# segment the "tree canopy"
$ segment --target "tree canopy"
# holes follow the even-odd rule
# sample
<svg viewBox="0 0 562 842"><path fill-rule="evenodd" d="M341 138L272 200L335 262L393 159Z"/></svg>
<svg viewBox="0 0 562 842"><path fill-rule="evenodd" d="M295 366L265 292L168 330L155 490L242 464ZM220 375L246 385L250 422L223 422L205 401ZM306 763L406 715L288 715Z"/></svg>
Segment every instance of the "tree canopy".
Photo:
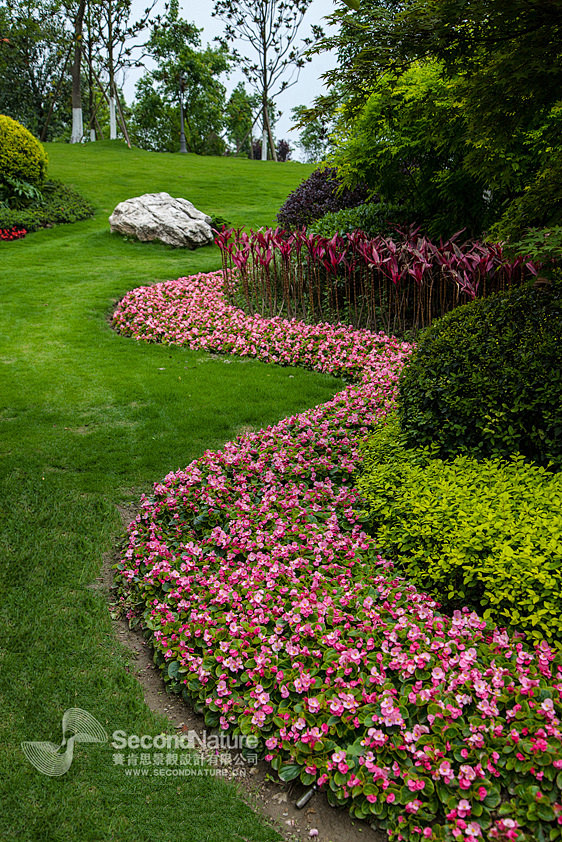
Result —
<svg viewBox="0 0 562 842"><path fill-rule="evenodd" d="M350 183L367 179L381 194L405 195L437 233L442 223L420 193L420 185L432 186L447 208L456 203L457 213L448 216L452 225L463 219L468 227L487 228L495 223L497 233L517 235L522 226L560 222L562 81L562 0L363 0L358 14L339 10L331 18L340 27L336 35L322 39L318 49L337 48L339 65L326 76L332 87L327 97L317 102L317 112L330 109L339 116L339 141L334 158Z"/></svg>
<svg viewBox="0 0 562 842"><path fill-rule="evenodd" d="M226 90L219 77L230 68L230 58L225 48L201 48L200 30L193 24L179 17L177 3L172 3L166 17L154 26L146 49L147 55L156 62L156 68L145 74L137 85L131 130L134 139L141 147L157 151L176 151L179 147L180 120L179 101L180 86L183 90L186 144L187 151L201 154L220 154L224 148L223 133L226 104L225 99Z"/></svg>
<svg viewBox="0 0 562 842"><path fill-rule="evenodd" d="M262 158L266 157L266 148L268 144L273 158L277 158L270 121L270 102L274 103L278 94L297 82L299 70L306 63L305 48L313 43L310 37L297 41L297 34L311 0L215 0L214 14L225 22L225 31L221 42L224 48L229 50L246 77L251 87L260 97L262 108ZM315 24L312 29L316 37L320 37L321 31ZM237 41L245 45L241 51L235 46Z"/></svg>

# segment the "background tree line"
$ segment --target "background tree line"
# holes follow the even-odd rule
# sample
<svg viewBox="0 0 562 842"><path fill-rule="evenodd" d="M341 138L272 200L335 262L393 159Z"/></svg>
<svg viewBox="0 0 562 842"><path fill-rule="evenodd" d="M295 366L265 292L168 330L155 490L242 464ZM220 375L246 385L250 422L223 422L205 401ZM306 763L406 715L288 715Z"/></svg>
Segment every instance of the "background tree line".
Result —
<svg viewBox="0 0 562 842"><path fill-rule="evenodd" d="M180 131L179 92L183 93L186 146L188 151L204 154L234 153L255 157L287 160L291 150L286 140L275 140L273 132L278 115L276 96L295 82L312 39L297 39L297 32L311 0L261 0L247 4L246 0L215 0L215 14L225 22L225 35L219 44L202 46L200 29L180 16L178 0L171 0L162 14L155 14L154 3L136 20L131 0L1 0L0 5L0 72L4 81L0 89L0 111L23 122L38 138L78 142L85 138L116 138L119 133L136 145L155 151L178 151ZM127 107L118 84L125 70L134 65L148 67L137 84L134 102ZM242 69L246 77L227 97L225 79L234 68ZM246 42L243 52L236 47L236 38Z"/></svg>

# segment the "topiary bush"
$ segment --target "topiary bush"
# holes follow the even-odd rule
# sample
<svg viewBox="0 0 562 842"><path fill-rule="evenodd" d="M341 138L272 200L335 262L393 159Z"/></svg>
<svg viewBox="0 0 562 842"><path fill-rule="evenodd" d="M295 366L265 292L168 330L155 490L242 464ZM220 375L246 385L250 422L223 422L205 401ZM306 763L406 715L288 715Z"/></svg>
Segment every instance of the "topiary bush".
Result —
<svg viewBox="0 0 562 842"><path fill-rule="evenodd" d="M552 474L542 467L528 464L520 455L507 460L496 458L479 461L469 455L457 456L452 462L432 458L430 451L407 449L395 420L390 425L378 427L366 446L362 475L356 485L365 502L365 527L375 538L379 553L394 561L401 575L421 589L434 595L447 611L468 605L500 625L524 631L531 638L548 640L562 649L562 474Z"/></svg>
<svg viewBox="0 0 562 842"><path fill-rule="evenodd" d="M47 155L41 143L22 125L6 115L0 115L0 182L5 182L12 179L32 185L41 186L46 178L48 160Z"/></svg>
<svg viewBox="0 0 562 842"><path fill-rule="evenodd" d="M562 279L560 275L547 287L525 286L459 307L436 322L422 334L415 352L401 379L398 404L401 426L408 446L433 446L440 457L450 457L465 452L484 457L499 454L507 455L518 452L544 466L550 463L557 470L562 469Z"/></svg>
<svg viewBox="0 0 562 842"><path fill-rule="evenodd" d="M367 189L361 186L352 190L341 188L341 183L337 176L337 169L326 167L315 171L291 193L277 215L278 223L286 228L306 226L330 212L360 205L367 199Z"/></svg>

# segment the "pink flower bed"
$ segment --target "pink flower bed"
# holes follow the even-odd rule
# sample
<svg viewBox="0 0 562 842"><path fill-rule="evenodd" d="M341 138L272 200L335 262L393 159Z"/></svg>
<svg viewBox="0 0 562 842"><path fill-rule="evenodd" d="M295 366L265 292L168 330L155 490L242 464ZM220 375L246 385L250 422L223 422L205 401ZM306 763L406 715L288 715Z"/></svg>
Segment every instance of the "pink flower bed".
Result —
<svg viewBox="0 0 562 842"><path fill-rule="evenodd" d="M223 302L220 272L134 290L123 299L113 319L118 329L141 340L160 341L312 368L355 380L329 402L259 432L242 436L157 483L129 529L128 542L118 569L124 606L148 628L167 682L205 712L207 724L259 736L264 754L283 779L323 787L333 804L348 804L353 814L376 822L393 839L562 839L562 659L544 643L535 648L520 638L514 639L466 609L446 617L433 600L393 574L392 564L381 558L357 518L360 503L351 477L360 462L360 447L371 425L381 421L394 404L397 377L411 349L394 339L346 328L250 317Z"/></svg>

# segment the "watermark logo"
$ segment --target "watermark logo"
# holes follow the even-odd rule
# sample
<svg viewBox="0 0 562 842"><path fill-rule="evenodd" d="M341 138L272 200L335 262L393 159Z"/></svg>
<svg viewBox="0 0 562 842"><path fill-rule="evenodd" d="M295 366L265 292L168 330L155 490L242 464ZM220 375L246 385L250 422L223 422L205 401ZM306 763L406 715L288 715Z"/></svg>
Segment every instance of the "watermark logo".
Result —
<svg viewBox="0 0 562 842"><path fill-rule="evenodd" d="M62 743L58 746L50 742L22 742L21 747L28 761L40 772L49 776L61 776L68 771L73 761L74 745L78 743L104 743L108 741L108 735L98 720L87 711L77 708L71 708L64 712L62 720Z"/></svg>
<svg viewBox="0 0 562 842"><path fill-rule="evenodd" d="M253 735L198 732L194 730L185 730L181 733L173 734L162 733L155 736L130 734L122 730L115 730L112 735L111 747L115 750L112 756L114 766L121 768L126 776L133 777L145 776L170 777L210 776L227 778L246 777L249 770L257 765L259 740Z"/></svg>

